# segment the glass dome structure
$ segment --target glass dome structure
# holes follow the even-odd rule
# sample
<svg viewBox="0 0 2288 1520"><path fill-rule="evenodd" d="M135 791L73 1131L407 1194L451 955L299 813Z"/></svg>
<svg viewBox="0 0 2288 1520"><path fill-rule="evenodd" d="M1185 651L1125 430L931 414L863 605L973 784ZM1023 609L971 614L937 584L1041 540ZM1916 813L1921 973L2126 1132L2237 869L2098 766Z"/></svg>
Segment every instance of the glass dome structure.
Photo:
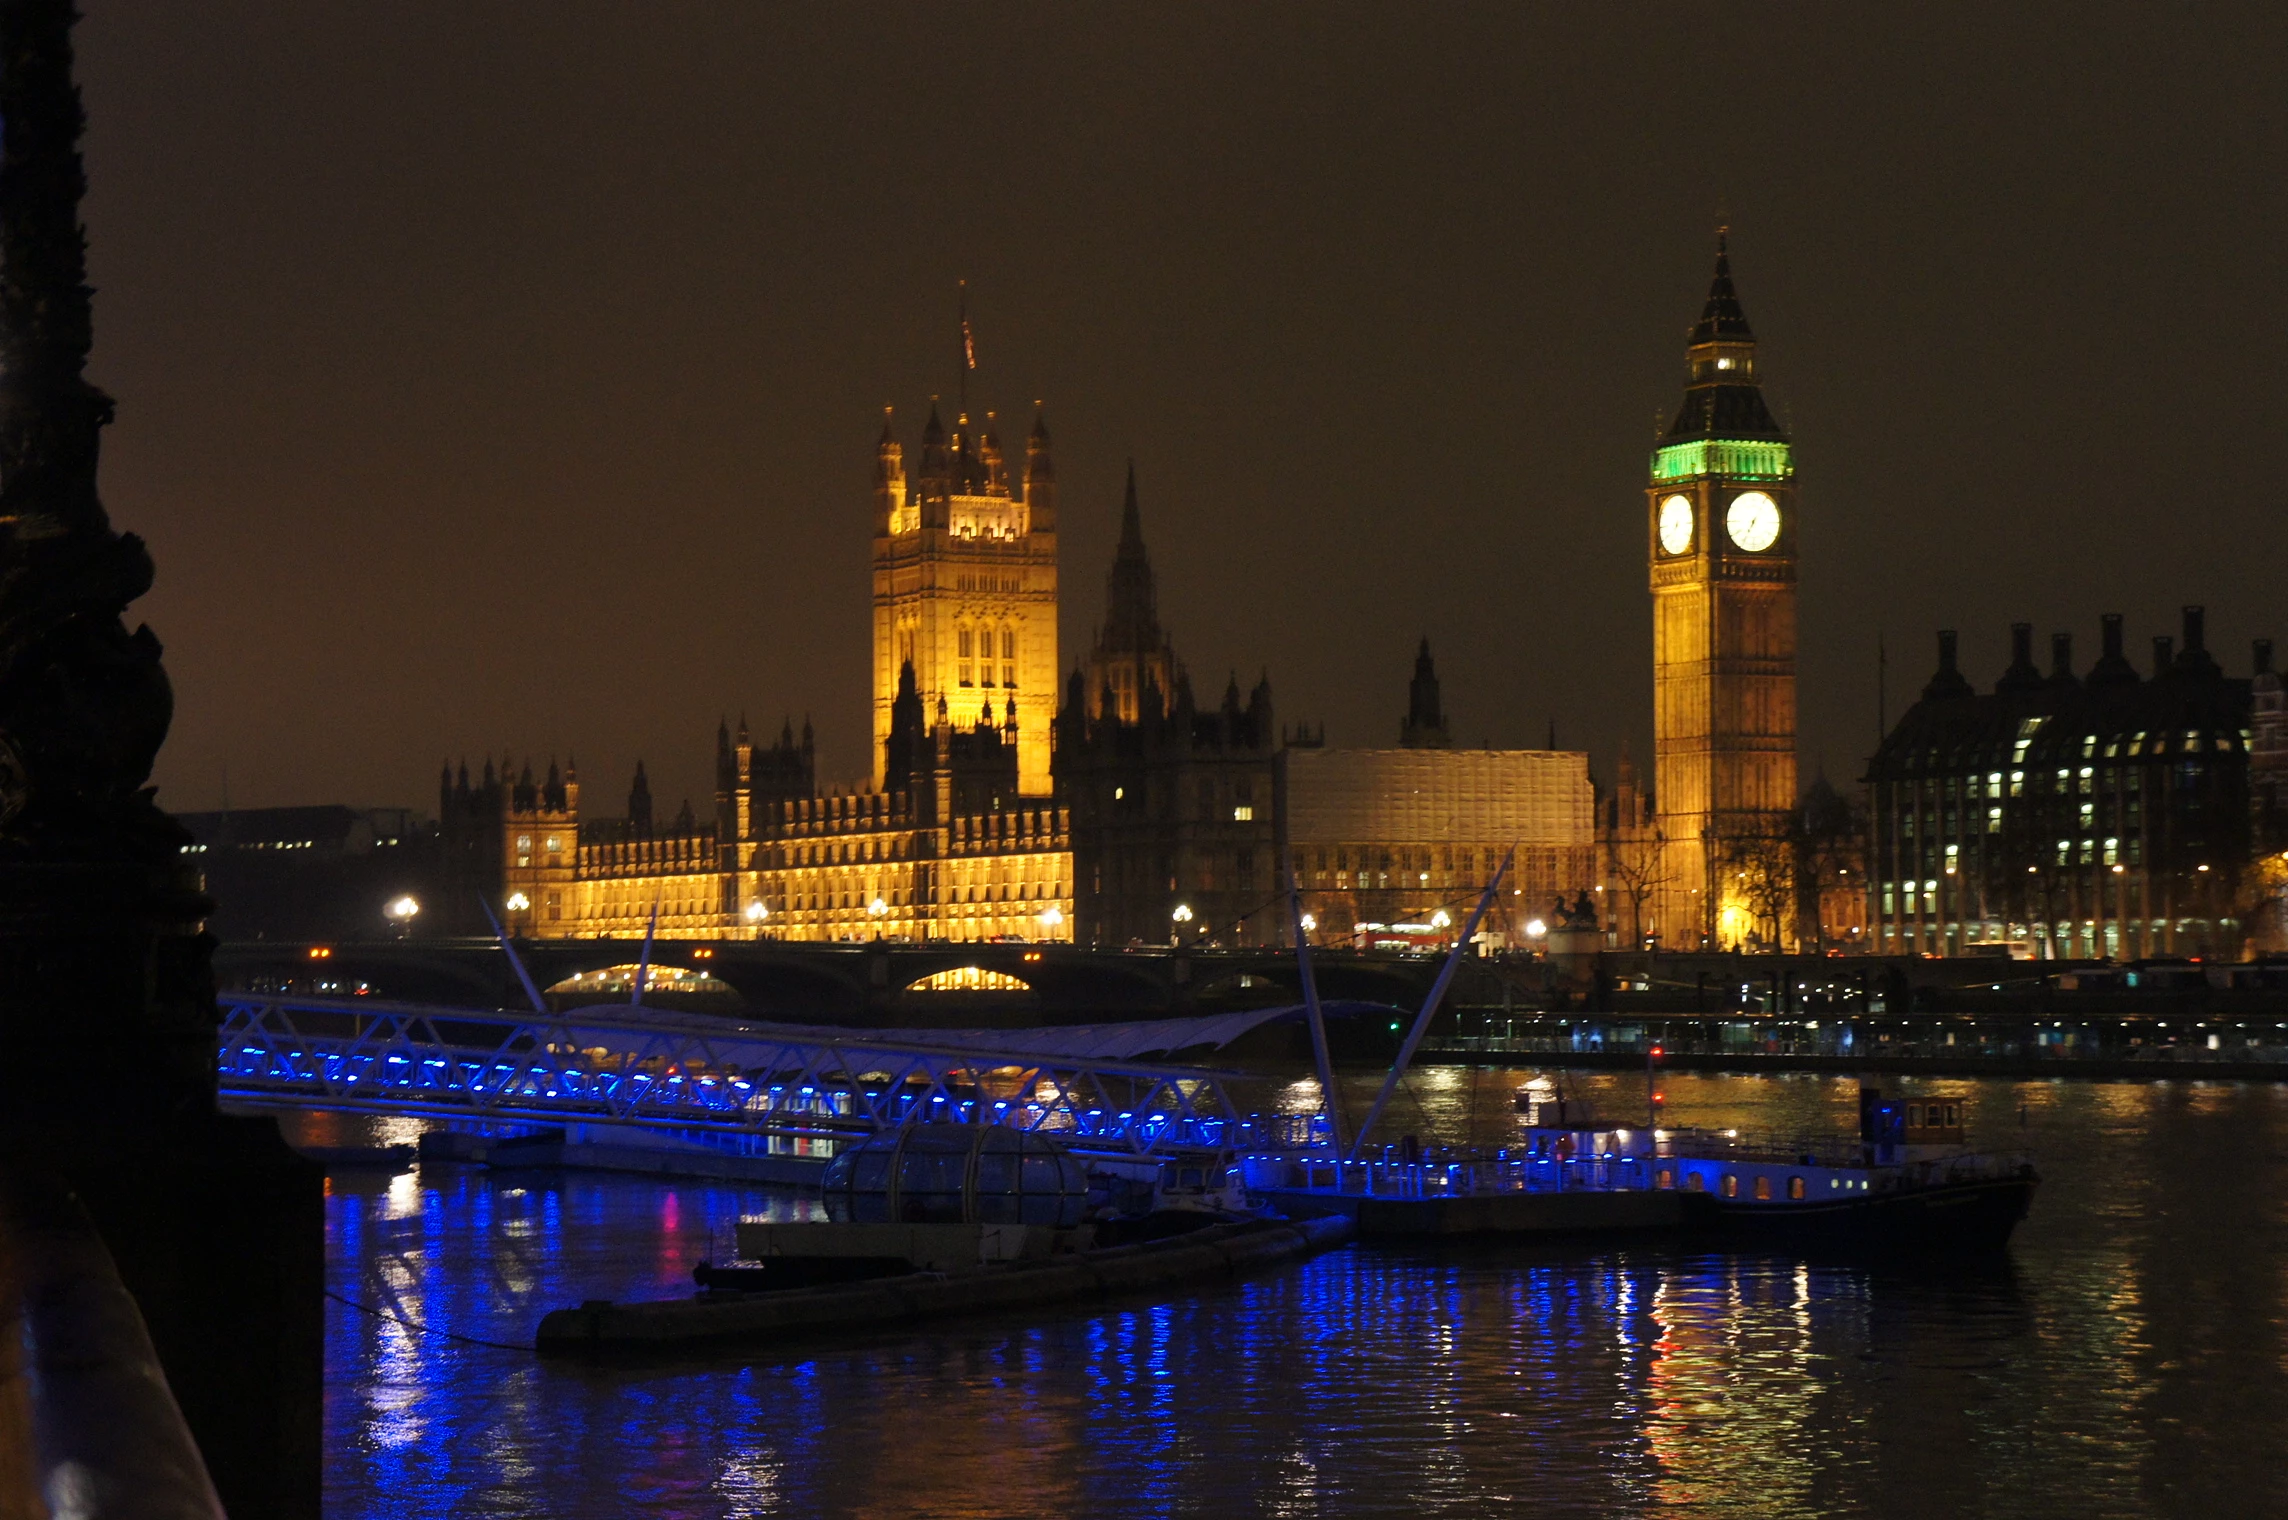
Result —
<svg viewBox="0 0 2288 1520"><path fill-rule="evenodd" d="M1071 1227L1080 1223L1087 1206L1088 1168L1053 1139L993 1125L921 1124L883 1131L833 1157L820 1184L830 1219L848 1223L995 1223Z"/></svg>

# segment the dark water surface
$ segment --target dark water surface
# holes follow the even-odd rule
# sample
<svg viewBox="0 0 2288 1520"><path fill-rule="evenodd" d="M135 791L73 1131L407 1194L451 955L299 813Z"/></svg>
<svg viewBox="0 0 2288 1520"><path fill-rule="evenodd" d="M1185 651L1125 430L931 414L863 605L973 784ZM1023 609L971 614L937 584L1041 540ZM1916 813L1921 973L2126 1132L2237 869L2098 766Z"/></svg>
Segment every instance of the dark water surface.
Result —
<svg viewBox="0 0 2288 1520"><path fill-rule="evenodd" d="M1980 1144L2032 1151L2046 1181L2006 1260L1980 1268L1893 1270L1780 1257L1482 1246L1420 1252L1356 1247L1173 1303L1127 1302L894 1333L750 1361L731 1355L648 1369L598 1369L442 1339L329 1303L326 1429L330 1517L1535 1515L2288 1516L2288 1087L2255 1084L1926 1081L1911 1090L1966 1095ZM418 1176L336 1176L328 1210L330 1282L341 1295L462 1335L527 1344L542 1313L586 1299L676 1296L734 1218L809 1211L791 1192L434 1167ZM1676 1076L1665 1080L1674 1121L1767 1128L1842 1126L1855 1111L1854 1085L1822 1077ZM1417 1073L1400 1127L1501 1135L1517 1074L1446 1068ZM289 1127L318 1144L406 1138L382 1122L307 1115ZM1619 1112L1641 1103L1642 1082L1601 1075L1568 1082Z"/></svg>

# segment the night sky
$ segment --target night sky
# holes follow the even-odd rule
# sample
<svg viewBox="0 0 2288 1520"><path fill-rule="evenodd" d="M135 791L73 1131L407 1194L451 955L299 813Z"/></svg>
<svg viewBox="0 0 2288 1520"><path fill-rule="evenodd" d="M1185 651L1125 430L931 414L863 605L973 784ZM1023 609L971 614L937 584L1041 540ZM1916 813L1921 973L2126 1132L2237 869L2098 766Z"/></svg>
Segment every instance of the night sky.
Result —
<svg viewBox="0 0 2288 1520"><path fill-rule="evenodd" d="M2243 675L2251 635L2288 635L2281 597L2288 6L1246 6L158 5L89 0L82 28L99 380L119 398L102 484L115 521L151 540L160 584L137 610L165 639L180 710L157 776L172 807L247 806L325 801L430 805L440 757L577 752L595 813L616 811L639 753L665 806L708 796L717 715L815 717L823 780L865 772L870 450L888 403L911 449L931 394L955 389L955 281L968 278L981 361L971 394L1019 434L1044 397L1059 456L1066 668L1099 617L1125 459L1136 458L1164 617L1205 701L1268 668L1282 720L1324 721L1332 744L1394 743L1416 637L1431 637L1458 740L1589 748L1603 776L1621 740L1649 752L1651 649L1643 485L1655 414L1676 406L1719 215L1801 474L1804 775L1854 776L1875 735L1877 635L1892 648L1891 714L1930 673L1932 628L1960 626L1973 679L1999 675L2012 619L2073 631L2086 668L2102 611L2124 611L2139 664L2187 601L2209 606L2212 648Z"/></svg>

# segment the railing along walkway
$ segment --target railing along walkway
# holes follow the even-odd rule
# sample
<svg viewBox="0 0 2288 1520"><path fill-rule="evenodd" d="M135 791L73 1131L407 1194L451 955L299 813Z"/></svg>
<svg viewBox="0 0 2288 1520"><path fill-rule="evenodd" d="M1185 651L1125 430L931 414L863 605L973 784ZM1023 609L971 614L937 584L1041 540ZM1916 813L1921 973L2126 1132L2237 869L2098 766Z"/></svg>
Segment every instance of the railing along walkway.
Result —
<svg viewBox="0 0 2288 1520"><path fill-rule="evenodd" d="M828 1034L628 1009L580 1009L561 1015L483 1013L368 1000L225 994L218 1046L219 1092L236 1103L388 1112L488 1122L631 1125L687 1137L767 1137L834 1142L918 1121L1003 1125L1149 1153L1177 1146L1257 1143L1272 1138L1235 1111L1218 1072L1174 1065L1030 1056L960 1045L885 1041L858 1030Z"/></svg>

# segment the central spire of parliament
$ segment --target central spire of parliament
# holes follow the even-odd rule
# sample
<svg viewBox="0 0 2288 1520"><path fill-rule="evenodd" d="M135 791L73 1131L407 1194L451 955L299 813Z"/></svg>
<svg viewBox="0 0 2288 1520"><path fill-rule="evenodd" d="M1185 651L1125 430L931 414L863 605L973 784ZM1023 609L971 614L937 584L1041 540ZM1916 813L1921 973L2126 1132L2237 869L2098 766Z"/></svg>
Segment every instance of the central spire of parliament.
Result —
<svg viewBox="0 0 2288 1520"><path fill-rule="evenodd" d="M1128 464L1120 541L1107 580L1106 613L1088 662L1085 693L1091 717L1103 717L1108 705L1122 723L1136 723L1145 705L1160 710L1173 695L1180 665L1157 617L1155 579L1142 534L1134 460Z"/></svg>

